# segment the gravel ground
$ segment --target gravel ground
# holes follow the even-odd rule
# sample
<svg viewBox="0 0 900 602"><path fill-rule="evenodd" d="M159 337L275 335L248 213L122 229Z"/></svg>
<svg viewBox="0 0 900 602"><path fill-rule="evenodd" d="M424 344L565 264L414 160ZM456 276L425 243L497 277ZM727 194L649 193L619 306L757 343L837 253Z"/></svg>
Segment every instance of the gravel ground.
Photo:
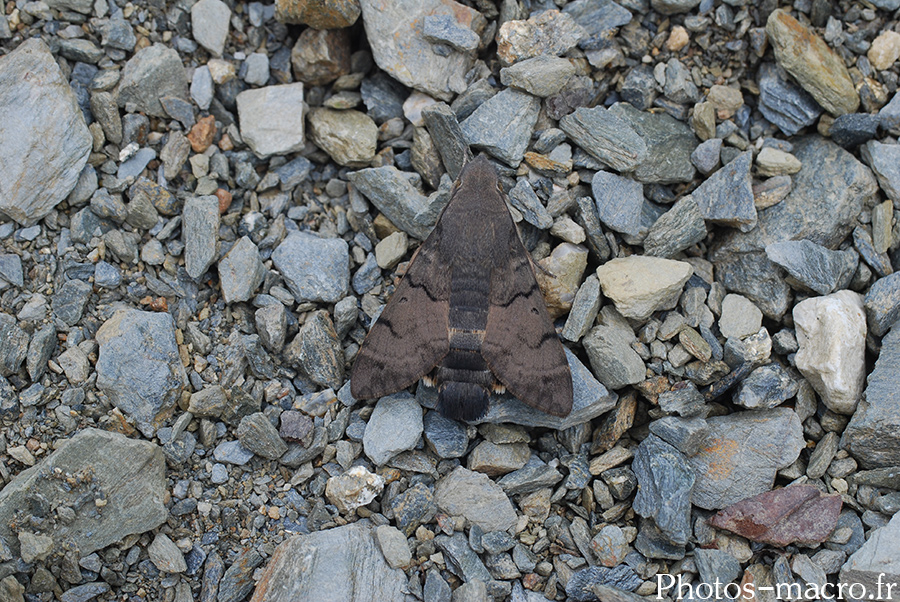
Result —
<svg viewBox="0 0 900 602"><path fill-rule="evenodd" d="M618 0L327 0L225 1L9 0L0 14L0 602L143 600L222 602L421 600L429 602L739 598L774 602L777 593L757 588L793 584L812 599L854 583L853 599L876 593L877 584L900 582L900 288L900 63L898 0ZM348 384L357 350L444 207L465 158L482 152L495 166L569 362L575 392L571 414L550 417L503 393L475 425L452 421L436 413L437 391L423 384L377 400L354 400Z"/></svg>

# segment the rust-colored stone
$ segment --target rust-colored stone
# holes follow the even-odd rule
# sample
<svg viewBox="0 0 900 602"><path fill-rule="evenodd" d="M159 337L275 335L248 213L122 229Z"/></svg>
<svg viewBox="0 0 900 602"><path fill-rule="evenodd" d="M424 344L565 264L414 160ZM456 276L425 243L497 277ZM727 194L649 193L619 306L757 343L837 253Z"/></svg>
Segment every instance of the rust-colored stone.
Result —
<svg viewBox="0 0 900 602"><path fill-rule="evenodd" d="M233 199L233 195L228 191L222 188L216 189L215 195L217 196L219 205L219 214L225 214L229 208L231 204Z"/></svg>
<svg viewBox="0 0 900 602"><path fill-rule="evenodd" d="M198 120L191 130L187 137L191 145L193 151L197 153L202 153L206 151L212 143L216 133L215 116L209 115Z"/></svg>
<svg viewBox="0 0 900 602"><path fill-rule="evenodd" d="M765 492L722 509L709 520L710 524L717 528L726 529L753 541L779 546L794 544L808 546L823 542L835 528L842 504L840 494L822 494L818 488L812 485L797 485Z"/></svg>
<svg viewBox="0 0 900 602"><path fill-rule="evenodd" d="M318 30L343 28L353 25L360 15L360 6L358 0L275 0L275 18L280 22L296 24L304 24Z"/></svg>
<svg viewBox="0 0 900 602"><path fill-rule="evenodd" d="M628 392L621 397L614 411L608 415L595 433L591 453L602 453L607 451L615 445L626 431L632 427L637 403L637 396L632 392Z"/></svg>

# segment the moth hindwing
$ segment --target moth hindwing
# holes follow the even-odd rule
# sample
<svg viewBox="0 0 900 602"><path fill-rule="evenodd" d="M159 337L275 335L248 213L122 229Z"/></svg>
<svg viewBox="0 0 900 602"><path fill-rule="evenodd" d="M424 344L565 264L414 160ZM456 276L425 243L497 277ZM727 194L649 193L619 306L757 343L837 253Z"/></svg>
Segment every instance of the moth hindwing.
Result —
<svg viewBox="0 0 900 602"><path fill-rule="evenodd" d="M565 416L571 411L573 396L571 376L563 348L555 332L534 275L533 268L502 195L495 169L483 156L465 165L455 185L453 194L433 230L415 254L394 295L372 327L357 356L351 379L351 392L355 398L376 398L401 390L434 371L434 380L438 390L438 410L447 418L470 421L482 417L488 409L489 391L499 383L527 405L555 416Z"/></svg>

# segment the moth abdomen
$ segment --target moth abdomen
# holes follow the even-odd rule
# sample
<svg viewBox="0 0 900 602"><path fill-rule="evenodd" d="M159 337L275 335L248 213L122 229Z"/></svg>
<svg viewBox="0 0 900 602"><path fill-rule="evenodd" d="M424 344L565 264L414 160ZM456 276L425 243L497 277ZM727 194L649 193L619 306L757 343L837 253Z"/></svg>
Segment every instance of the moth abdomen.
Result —
<svg viewBox="0 0 900 602"><path fill-rule="evenodd" d="M438 367L435 379L438 386L438 410L444 416L452 419L469 421L479 418L485 414L488 408L489 391L496 380L481 355L479 349L461 349L454 346Z"/></svg>

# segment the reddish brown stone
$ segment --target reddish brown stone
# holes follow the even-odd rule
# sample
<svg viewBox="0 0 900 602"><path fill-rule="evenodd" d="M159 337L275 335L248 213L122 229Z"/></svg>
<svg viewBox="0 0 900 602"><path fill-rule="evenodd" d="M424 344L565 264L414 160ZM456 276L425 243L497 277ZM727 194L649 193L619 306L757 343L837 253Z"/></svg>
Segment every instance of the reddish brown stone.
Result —
<svg viewBox="0 0 900 602"><path fill-rule="evenodd" d="M753 541L779 546L794 544L809 546L823 542L835 528L842 504L840 494L822 494L818 488L812 485L797 485L766 492L743 500L721 510L708 521L716 528L726 529Z"/></svg>
<svg viewBox="0 0 900 602"><path fill-rule="evenodd" d="M206 151L212 143L216 133L215 120L214 116L210 115L198 120L191 130L187 137L191 145L193 151L197 153L202 153Z"/></svg>
<svg viewBox="0 0 900 602"><path fill-rule="evenodd" d="M591 452L592 454L605 452L612 448L626 431L632 427L637 403L636 395L632 392L626 394L621 397L614 411L607 416L602 424L595 433Z"/></svg>
<svg viewBox="0 0 900 602"><path fill-rule="evenodd" d="M275 17L279 22L298 24L305 24L315 29L334 29L348 27L354 24L360 15L360 8L358 0L276 0L275 7Z"/></svg>
<svg viewBox="0 0 900 602"><path fill-rule="evenodd" d="M226 213L231 204L233 199L233 195L228 191L222 188L218 188L215 193L218 199L219 205L219 213L222 214Z"/></svg>
<svg viewBox="0 0 900 602"><path fill-rule="evenodd" d="M292 50L291 55L291 60L295 76L297 80L310 85L325 85L350 72L350 37L347 30L318 30L310 28L302 32Z"/></svg>

